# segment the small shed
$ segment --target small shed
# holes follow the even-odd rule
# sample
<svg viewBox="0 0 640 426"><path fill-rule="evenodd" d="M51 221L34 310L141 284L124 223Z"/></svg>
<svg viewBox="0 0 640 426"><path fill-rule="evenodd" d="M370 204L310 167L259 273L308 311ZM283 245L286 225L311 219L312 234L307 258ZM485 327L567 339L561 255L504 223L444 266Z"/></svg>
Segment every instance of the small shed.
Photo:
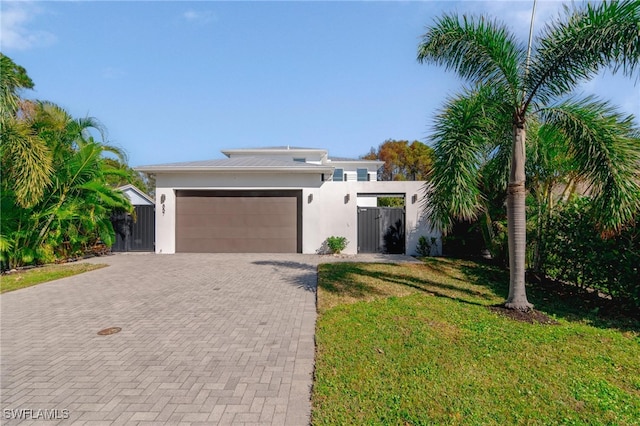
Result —
<svg viewBox="0 0 640 426"><path fill-rule="evenodd" d="M111 219L116 235L115 243L112 247L113 252L137 252L155 251L155 204L154 200L134 185L130 184L117 188L129 198L135 210L135 214L123 213L117 213L113 215Z"/></svg>

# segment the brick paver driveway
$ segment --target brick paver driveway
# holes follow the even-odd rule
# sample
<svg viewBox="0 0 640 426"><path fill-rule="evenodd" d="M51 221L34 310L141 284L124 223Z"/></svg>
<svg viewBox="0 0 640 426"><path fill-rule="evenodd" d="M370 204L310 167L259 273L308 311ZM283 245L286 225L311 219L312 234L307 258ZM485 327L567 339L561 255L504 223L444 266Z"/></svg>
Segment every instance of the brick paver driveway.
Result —
<svg viewBox="0 0 640 426"><path fill-rule="evenodd" d="M318 255L244 255L182 254L170 255L133 254L111 256L89 260L96 263L110 263L109 267L76 276L1 295L1 424L19 423L8 418L17 416L39 418L22 424L163 424L282 424L303 425L309 423L314 346L316 266ZM96 332L109 327L122 327L119 333L101 336ZM46 422L41 420L50 416L69 419Z"/></svg>

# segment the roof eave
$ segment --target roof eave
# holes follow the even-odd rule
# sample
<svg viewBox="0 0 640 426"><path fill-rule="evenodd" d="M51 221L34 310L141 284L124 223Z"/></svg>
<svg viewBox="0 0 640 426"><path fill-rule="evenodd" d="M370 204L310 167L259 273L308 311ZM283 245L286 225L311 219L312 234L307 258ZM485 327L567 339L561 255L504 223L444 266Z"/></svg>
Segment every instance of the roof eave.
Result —
<svg viewBox="0 0 640 426"><path fill-rule="evenodd" d="M127 191L125 190L130 189L137 193L140 196L148 201L155 204L155 200L147 194L134 185L132 184L126 184L128 185L124 185L117 188L115 189L122 192Z"/></svg>
<svg viewBox="0 0 640 426"><path fill-rule="evenodd" d="M196 166L174 167L148 166L143 166L139 167L135 167L133 170L150 173L180 173L184 172L191 173L203 172L214 173L239 172L252 173L274 173L285 172L308 173L333 173L333 167L310 168L308 167L214 167L204 166L200 167Z"/></svg>
<svg viewBox="0 0 640 426"><path fill-rule="evenodd" d="M338 163L360 164L378 165L381 166L385 164L385 162L384 161L372 160L334 160L330 158L329 159L329 164Z"/></svg>
<svg viewBox="0 0 640 426"><path fill-rule="evenodd" d="M289 154L294 152L305 153L320 153L324 155L328 155L328 151L325 149L303 148L292 148L288 149L284 148L280 148L270 149L266 148L262 149L258 148L252 149L228 149L219 151L228 157L232 154L256 154L262 156L269 153L282 154Z"/></svg>

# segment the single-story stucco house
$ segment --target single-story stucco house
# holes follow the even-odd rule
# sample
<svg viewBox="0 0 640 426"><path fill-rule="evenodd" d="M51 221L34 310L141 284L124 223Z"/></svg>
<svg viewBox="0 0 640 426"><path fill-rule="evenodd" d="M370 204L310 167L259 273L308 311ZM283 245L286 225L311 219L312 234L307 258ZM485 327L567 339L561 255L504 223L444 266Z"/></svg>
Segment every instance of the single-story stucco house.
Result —
<svg viewBox="0 0 640 426"><path fill-rule="evenodd" d="M440 237L421 217L421 201L425 181L377 181L377 171L383 162L329 157L327 150L283 146L266 148L222 150L227 157L223 159L142 166L136 170L154 174L156 179L156 220L155 253L198 252L265 252L317 253L323 250L327 236L345 236L349 242L343 253L396 251L414 255L419 237L436 238L433 254L440 254ZM377 208L377 197L404 197L404 209Z"/></svg>

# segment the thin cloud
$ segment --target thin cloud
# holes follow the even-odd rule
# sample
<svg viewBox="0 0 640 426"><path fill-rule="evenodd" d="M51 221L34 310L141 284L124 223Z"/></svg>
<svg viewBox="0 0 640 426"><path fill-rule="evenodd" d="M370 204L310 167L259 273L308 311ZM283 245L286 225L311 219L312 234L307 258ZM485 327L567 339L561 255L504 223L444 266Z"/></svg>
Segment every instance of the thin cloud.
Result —
<svg viewBox="0 0 640 426"><path fill-rule="evenodd" d="M0 41L3 50L25 50L40 47L45 47L53 44L58 40L54 34L47 31L32 29L29 24L38 15L44 13L43 9L29 2L3 2L2 9L0 31Z"/></svg>
<svg viewBox="0 0 640 426"><path fill-rule="evenodd" d="M126 75L125 71L119 68L115 67L108 67L102 70L102 77L106 79L117 79Z"/></svg>
<svg viewBox="0 0 640 426"><path fill-rule="evenodd" d="M182 13L182 18L188 22L204 24L217 20L216 15L211 11L198 11L190 9Z"/></svg>
<svg viewBox="0 0 640 426"><path fill-rule="evenodd" d="M475 14L481 14L496 18L510 27L513 32L521 41L526 42L528 37L531 20L533 4L533 0L516 0L504 1L485 0L481 1L469 2L463 3L465 11L470 11ZM538 34L548 22L558 17L563 8L563 4L571 4L567 1L556 0L554 1L538 1L536 5L534 24L534 34Z"/></svg>

